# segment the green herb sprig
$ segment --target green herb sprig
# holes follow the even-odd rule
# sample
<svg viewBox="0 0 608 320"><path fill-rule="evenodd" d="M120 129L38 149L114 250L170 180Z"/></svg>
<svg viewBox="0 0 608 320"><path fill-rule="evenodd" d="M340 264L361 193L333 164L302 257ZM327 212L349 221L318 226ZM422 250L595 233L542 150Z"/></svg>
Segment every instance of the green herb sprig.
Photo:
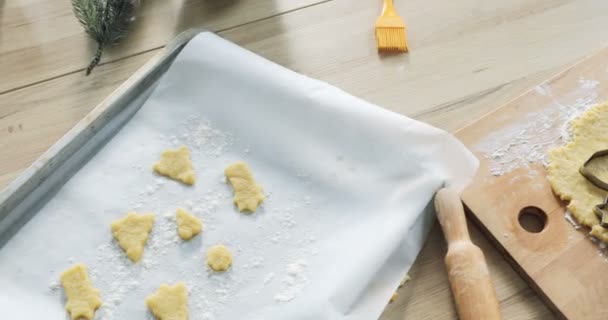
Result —
<svg viewBox="0 0 608 320"><path fill-rule="evenodd" d="M120 39L124 38L127 34L129 26L134 19L135 10L137 5L137 0L72 0L73 11L76 17L85 30L97 43L97 49L93 58L85 71L88 76L91 72L99 63L105 46L116 44Z"/></svg>

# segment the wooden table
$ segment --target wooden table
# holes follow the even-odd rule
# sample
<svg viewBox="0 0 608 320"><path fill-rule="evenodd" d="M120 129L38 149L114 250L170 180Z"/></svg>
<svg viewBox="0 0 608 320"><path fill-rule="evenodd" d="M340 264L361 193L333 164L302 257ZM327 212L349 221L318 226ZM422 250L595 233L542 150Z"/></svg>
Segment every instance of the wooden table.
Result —
<svg viewBox="0 0 608 320"><path fill-rule="evenodd" d="M328 82L366 100L447 130L455 130L508 101L586 55L598 50L608 43L608 1L592 0L520 0L498 1L476 0L447 1L437 0L395 0L396 5L408 24L411 52L407 55L381 56L376 53L372 29L381 4L375 0L143 0L130 36L124 42L105 53L101 64L90 77L85 77L84 70L95 48L71 14L70 0L0 0L0 151L0 187L5 186L106 96L158 51L173 35L187 28L203 26L269 59L302 73ZM445 248L440 230L435 226L411 273L413 280L400 290L398 299L384 310L383 319L454 319L455 315L443 263ZM473 227L473 238L486 252L505 319L552 319L550 312L531 290Z"/></svg>

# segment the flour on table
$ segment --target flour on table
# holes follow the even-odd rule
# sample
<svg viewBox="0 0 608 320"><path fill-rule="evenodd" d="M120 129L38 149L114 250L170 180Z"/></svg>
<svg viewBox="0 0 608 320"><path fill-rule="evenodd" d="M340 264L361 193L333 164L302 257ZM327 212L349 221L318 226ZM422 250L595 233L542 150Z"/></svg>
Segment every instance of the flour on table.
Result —
<svg viewBox="0 0 608 320"><path fill-rule="evenodd" d="M500 176L518 168L527 167L531 164L536 163L547 165L546 151L556 146L564 144L571 141L570 122L598 102L599 95L597 89L599 82L595 80L580 78L577 90L559 100L554 97L549 84L542 84L535 88L535 93L551 98L553 107L546 108L541 111L528 113L522 120L494 132L486 137L473 148L481 153L489 160L489 168L492 175Z"/></svg>

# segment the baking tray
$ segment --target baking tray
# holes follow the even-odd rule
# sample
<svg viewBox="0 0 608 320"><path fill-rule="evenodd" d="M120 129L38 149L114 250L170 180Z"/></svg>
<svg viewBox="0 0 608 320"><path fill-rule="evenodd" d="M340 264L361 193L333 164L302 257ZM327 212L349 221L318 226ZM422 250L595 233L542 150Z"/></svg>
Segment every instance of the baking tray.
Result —
<svg viewBox="0 0 608 320"><path fill-rule="evenodd" d="M78 123L22 173L0 193L0 250L9 239L20 229L61 186L107 142L139 109L143 104L159 79L189 40L204 30L200 29L191 29L180 34L97 106L83 119Z"/></svg>
<svg viewBox="0 0 608 320"><path fill-rule="evenodd" d="M0 309L29 320L64 314L58 281L60 272L77 262L88 264L93 284L101 290L103 304L95 319L118 319L150 317L143 300L163 283L186 282L190 296L191 320L234 319L246 314L252 319L368 319L377 317L418 254L433 221L432 199L436 190L446 184L461 189L473 175L477 161L453 136L443 131L372 105L325 83L301 75L270 62L211 33L192 30L180 35L82 120L1 194L0 220ZM131 210L155 213L156 220L141 261L133 265L111 237L108 224ZM222 175L224 166L238 160L247 160L264 187L267 198L254 215L239 214L231 201L232 191ZM181 145L190 146L198 183L190 187L154 175L150 168L163 150ZM200 217L206 225L203 234L186 243L178 239L174 219L175 207L184 207ZM234 252L234 264L226 273L214 274L205 265L203 252L216 243L226 244Z"/></svg>

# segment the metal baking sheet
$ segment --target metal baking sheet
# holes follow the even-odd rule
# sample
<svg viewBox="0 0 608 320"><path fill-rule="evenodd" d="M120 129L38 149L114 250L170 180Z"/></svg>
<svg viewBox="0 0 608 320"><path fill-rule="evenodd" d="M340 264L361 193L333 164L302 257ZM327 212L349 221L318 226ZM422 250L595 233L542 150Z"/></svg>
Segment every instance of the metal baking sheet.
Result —
<svg viewBox="0 0 608 320"><path fill-rule="evenodd" d="M181 36L94 111L2 193L0 212L1 249L0 254L0 310L17 319L66 319L65 299L58 281L61 271L80 261L88 266L94 285L101 290L103 305L95 319L123 319L152 318L143 301L162 284L183 281L189 289L190 319L238 319L245 315L251 319L369 319L377 317L418 254L433 219L430 203L435 191L446 183L460 188L470 179L476 167L476 159L450 134L364 102L324 83L299 75L261 58L208 32L191 32ZM156 221L141 262L132 264L114 241L108 228L111 222L131 211L155 213ZM250 164L267 197L261 208L253 214L238 213L232 202L232 190L223 177L223 168L239 159ZM191 188L152 173L151 167L163 150L185 145L191 149L198 182ZM173 216L176 208L185 207L203 220L205 232L188 242L179 241ZM227 273L211 273L204 263L205 250L219 242L234 250L234 264Z"/></svg>

